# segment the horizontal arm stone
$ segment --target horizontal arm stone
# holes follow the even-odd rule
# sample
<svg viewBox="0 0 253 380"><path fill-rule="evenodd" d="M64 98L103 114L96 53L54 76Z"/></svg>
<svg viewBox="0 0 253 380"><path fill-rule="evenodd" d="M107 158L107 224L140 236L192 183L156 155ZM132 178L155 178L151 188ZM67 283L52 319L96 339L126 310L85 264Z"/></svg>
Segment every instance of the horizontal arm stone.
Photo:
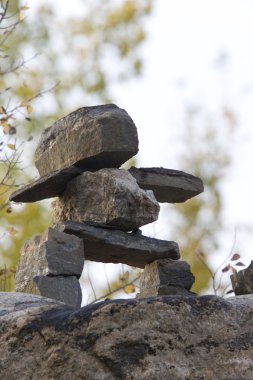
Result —
<svg viewBox="0 0 253 380"><path fill-rule="evenodd" d="M159 168L131 168L129 171L132 176L136 179L139 186L145 190L152 190L158 202L179 203L197 195L204 191L203 183L200 178L196 177L184 172L171 169ZM53 173L43 176L39 179L19 189L11 194L10 199L11 201L20 202L33 202L52 197L60 196L66 188L68 182L86 170L72 166L71 167L53 172Z"/></svg>
<svg viewBox="0 0 253 380"><path fill-rule="evenodd" d="M177 242L160 240L143 236L133 233L128 233L121 231L92 226L87 224L69 221L65 221L57 224L53 227L63 232L75 235L83 239L85 259L105 263L121 263L136 267L143 268L147 264L157 259L170 258L175 260L180 258L179 248Z"/></svg>

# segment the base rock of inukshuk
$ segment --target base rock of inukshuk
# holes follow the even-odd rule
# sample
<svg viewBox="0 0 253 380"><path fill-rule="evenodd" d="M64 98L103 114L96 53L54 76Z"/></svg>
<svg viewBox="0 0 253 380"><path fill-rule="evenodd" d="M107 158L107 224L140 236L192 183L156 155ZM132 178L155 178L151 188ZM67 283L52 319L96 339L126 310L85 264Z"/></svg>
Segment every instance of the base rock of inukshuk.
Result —
<svg viewBox="0 0 253 380"><path fill-rule="evenodd" d="M0 293L0 380L32 379L49 380L53 379L70 380L184 380L251 380L253 372L252 364L253 352L253 295L233 297L225 299L214 296L187 297L183 296L163 296L141 299L104 301L78 309L43 297L21 293Z"/></svg>
<svg viewBox="0 0 253 380"><path fill-rule="evenodd" d="M192 295L190 288L193 281L193 277L187 264L180 261L180 251L177 243L142 236L139 228L146 224L156 221L159 213L159 202L166 202L170 203L183 202L204 191L201 179L180 171L162 168L142 168L120 169L120 166L138 152L138 138L136 126L126 111L111 104L99 106L81 108L59 120L44 131L35 153L35 164L42 177L16 191L11 195L10 200L18 202L32 202L47 198L58 196L53 205L55 225L42 236L31 239L22 250L20 262L16 277L16 290L24 292L28 292L53 298L78 307L81 303L79 279L84 259L109 263L122 263L145 269L140 296L146 297L162 294L175 294ZM147 281L150 277L150 287ZM69 250L65 249L69 243Z"/></svg>

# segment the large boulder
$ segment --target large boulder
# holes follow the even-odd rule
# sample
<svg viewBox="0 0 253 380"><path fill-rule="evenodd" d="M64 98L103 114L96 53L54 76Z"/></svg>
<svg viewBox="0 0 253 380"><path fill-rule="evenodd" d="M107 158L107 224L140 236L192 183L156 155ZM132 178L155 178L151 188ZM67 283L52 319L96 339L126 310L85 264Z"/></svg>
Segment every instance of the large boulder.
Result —
<svg viewBox="0 0 253 380"><path fill-rule="evenodd" d="M65 191L53 204L54 218L55 222L70 220L82 222L92 222L121 230L129 231L137 229L143 225L156 221L158 217L160 207L154 196L152 191L147 191L140 189L135 179L125 169L102 169L95 172L85 172L69 182Z"/></svg>
<svg viewBox="0 0 253 380"><path fill-rule="evenodd" d="M45 130L42 135L35 154L35 164L41 176L43 176L54 171L74 165L84 168L97 169L105 167L119 167L138 152L138 137L135 124L125 110L119 108L115 105L111 104L97 106L80 108L56 122L50 127Z"/></svg>
<svg viewBox="0 0 253 380"><path fill-rule="evenodd" d="M141 380L171 379L180 380L186 379L225 380L252 380L253 340L252 336L253 326L252 316L253 310L253 296L234 297L228 300L213 296L194 297L172 296L156 297L147 299L107 301L79 309L75 309L58 302L39 297L16 293L0 293L0 368L1 380L27 379L98 380L136 379Z"/></svg>

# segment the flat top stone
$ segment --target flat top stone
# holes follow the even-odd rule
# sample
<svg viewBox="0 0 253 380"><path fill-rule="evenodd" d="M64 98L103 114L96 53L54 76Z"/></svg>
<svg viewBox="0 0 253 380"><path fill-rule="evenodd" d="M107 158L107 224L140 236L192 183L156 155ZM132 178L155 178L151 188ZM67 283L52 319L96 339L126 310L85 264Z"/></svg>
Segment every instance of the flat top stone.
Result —
<svg viewBox="0 0 253 380"><path fill-rule="evenodd" d="M128 170L136 179L139 186L144 189L149 189L153 191L156 198L161 203L165 202L170 203L181 203L199 194L204 191L203 183L201 179L197 177L182 171L171 169L151 167L152 168L137 168L133 167Z"/></svg>
<svg viewBox="0 0 253 380"><path fill-rule="evenodd" d="M158 202L164 202L173 203L182 202L201 193L204 190L203 183L200 178L181 171L171 169L159 168L132 168L129 171L132 176L136 179L139 186L146 190L152 190ZM60 196L66 188L68 182L78 175L87 170L79 167L72 166L68 168L59 170L44 176L37 180L27 185L22 187L11 194L10 199L11 201L20 202L33 202L52 197Z"/></svg>
<svg viewBox="0 0 253 380"><path fill-rule="evenodd" d="M136 126L126 111L113 104L107 104L91 107L84 107L77 110L59 120L43 132L38 146L35 153L35 164L41 176L73 165L84 168L98 169L106 167L119 167L138 152L138 138Z"/></svg>
<svg viewBox="0 0 253 380"><path fill-rule="evenodd" d="M157 259L168 258L176 260L180 258L179 248L177 243L172 241L168 241L151 238L133 233L128 233L121 231L109 229L83 223L69 221L65 221L57 224L53 227L63 232L75 235L83 239L84 245L84 251L85 259L88 260L106 263L123 263L132 266L142 268L147 264Z"/></svg>

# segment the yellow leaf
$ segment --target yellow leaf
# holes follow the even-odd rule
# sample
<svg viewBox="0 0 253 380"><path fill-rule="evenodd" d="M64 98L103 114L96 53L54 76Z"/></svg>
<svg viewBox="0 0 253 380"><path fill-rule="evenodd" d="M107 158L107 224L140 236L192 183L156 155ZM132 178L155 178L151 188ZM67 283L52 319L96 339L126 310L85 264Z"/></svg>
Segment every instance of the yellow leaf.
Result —
<svg viewBox="0 0 253 380"><path fill-rule="evenodd" d="M8 226L6 229L7 231L10 236L16 236L18 232L13 226Z"/></svg>
<svg viewBox="0 0 253 380"><path fill-rule="evenodd" d="M16 273L16 268L17 267L13 266L9 268L9 271L12 273Z"/></svg>
<svg viewBox="0 0 253 380"><path fill-rule="evenodd" d="M124 282L128 280L130 272L129 274L129 271L127 271L120 276L120 281Z"/></svg>
<svg viewBox="0 0 253 380"><path fill-rule="evenodd" d="M30 9L30 8L27 4L23 6L19 9L22 10L26 10Z"/></svg>
<svg viewBox="0 0 253 380"><path fill-rule="evenodd" d="M27 110L28 114L32 113L33 109L31 105L28 104L27 106Z"/></svg>
<svg viewBox="0 0 253 380"><path fill-rule="evenodd" d="M135 291L135 286L132 284L127 285L124 289L125 293L129 294L130 293L134 293Z"/></svg>
<svg viewBox="0 0 253 380"><path fill-rule="evenodd" d="M19 21L23 21L25 17L25 16L24 12L20 11L19 14Z"/></svg>
<svg viewBox="0 0 253 380"><path fill-rule="evenodd" d="M11 144L7 144L8 148L12 150L15 150L16 149L15 145L10 143Z"/></svg>
<svg viewBox="0 0 253 380"><path fill-rule="evenodd" d="M1 269L0 270L0 276L5 275L6 275L7 271L7 269L5 268Z"/></svg>
<svg viewBox="0 0 253 380"><path fill-rule="evenodd" d="M1 124L3 128L4 133L7 134L8 134L10 129L10 125L8 124L6 119L1 119Z"/></svg>

